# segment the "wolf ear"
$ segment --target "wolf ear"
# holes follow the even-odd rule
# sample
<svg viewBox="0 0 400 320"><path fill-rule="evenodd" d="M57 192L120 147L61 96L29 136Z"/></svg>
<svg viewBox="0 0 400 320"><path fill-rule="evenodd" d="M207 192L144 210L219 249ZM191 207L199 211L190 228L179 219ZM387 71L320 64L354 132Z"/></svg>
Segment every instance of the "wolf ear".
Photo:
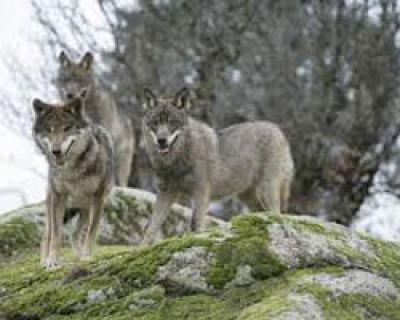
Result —
<svg viewBox="0 0 400 320"><path fill-rule="evenodd" d="M62 50L59 55L58 60L59 58L59 64L63 67L69 67L71 64L71 62L64 50Z"/></svg>
<svg viewBox="0 0 400 320"><path fill-rule="evenodd" d="M157 98L156 96L150 89L146 88L143 90L144 100L144 101L142 105L144 110L150 109L155 107L157 104Z"/></svg>
<svg viewBox="0 0 400 320"><path fill-rule="evenodd" d="M52 107L50 106L39 99L35 98L32 103L32 105L34 109L36 115L38 116L42 114Z"/></svg>
<svg viewBox="0 0 400 320"><path fill-rule="evenodd" d="M190 109L190 90L187 88L185 87L179 91L176 95L174 101L175 106L179 109Z"/></svg>
<svg viewBox="0 0 400 320"><path fill-rule="evenodd" d="M90 70L92 66L94 58L92 53L90 52L86 52L84 56L82 58L80 62L80 66L85 70Z"/></svg>
<svg viewBox="0 0 400 320"><path fill-rule="evenodd" d="M81 93L80 95L74 98L67 103L64 107L64 109L66 112L81 116L83 115L84 111L84 103L81 97Z"/></svg>

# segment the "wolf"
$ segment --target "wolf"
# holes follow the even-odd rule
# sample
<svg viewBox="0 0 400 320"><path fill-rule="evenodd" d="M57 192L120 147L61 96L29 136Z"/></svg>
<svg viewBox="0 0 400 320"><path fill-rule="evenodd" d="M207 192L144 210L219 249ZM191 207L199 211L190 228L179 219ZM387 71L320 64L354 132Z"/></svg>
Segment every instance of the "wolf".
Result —
<svg viewBox="0 0 400 320"><path fill-rule="evenodd" d="M86 52L79 62L73 62L63 50L58 57L59 62L58 71L55 81L60 97L64 101L73 97L77 94L84 88L87 90L86 105L86 113L93 122L102 126L109 131L113 139L116 158L116 184L120 186L127 186L135 150L135 138L132 123L129 118L121 113L111 95L106 93L101 87L94 74L93 67L94 56L89 52Z"/></svg>
<svg viewBox="0 0 400 320"><path fill-rule="evenodd" d="M35 117L33 127L33 136L36 144L45 156L49 165L48 186L46 201L46 224L41 246L41 263L47 269L55 268L59 263L58 252L62 238L63 217L67 208L79 208L80 213L76 232L74 234L74 247L79 258L89 258L92 253L100 220L104 209L105 200L114 183L114 155L112 138L106 129L91 122L85 113L84 92L81 96L75 97L65 103L57 104L50 104L36 98L32 101Z"/></svg>
<svg viewBox="0 0 400 320"><path fill-rule="evenodd" d="M277 125L266 121L248 122L231 126L218 132L207 125L190 117L188 111L191 102L190 91L184 88L173 97L157 97L150 89L145 89L143 106L145 110L142 126L145 149L158 182L158 192L152 215L143 239L144 244L152 243L167 216L171 204L181 195L192 198L194 202L194 206L191 227L193 231L203 229L210 199L217 199L228 196L235 196L245 203L251 211L268 210L279 213L286 212L294 173L294 166L288 141Z"/></svg>

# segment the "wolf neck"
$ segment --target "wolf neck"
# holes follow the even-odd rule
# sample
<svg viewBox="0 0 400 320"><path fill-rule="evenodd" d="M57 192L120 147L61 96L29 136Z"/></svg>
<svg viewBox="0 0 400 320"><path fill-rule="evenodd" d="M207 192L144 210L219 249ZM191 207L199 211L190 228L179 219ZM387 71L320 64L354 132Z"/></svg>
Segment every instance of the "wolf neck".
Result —
<svg viewBox="0 0 400 320"><path fill-rule="evenodd" d="M86 99L86 111L89 117L93 122L98 123L108 128L110 118L112 120L114 109L109 104L110 97L100 88L95 83L92 88L89 90L88 95Z"/></svg>
<svg viewBox="0 0 400 320"><path fill-rule="evenodd" d="M192 145L192 133L190 129L183 131L177 141L173 145L173 150L170 151L170 154L162 155L154 145L149 155L154 169L157 175L161 178L165 177L169 179L174 178L179 179L184 176L191 173L193 170L193 156L191 151Z"/></svg>

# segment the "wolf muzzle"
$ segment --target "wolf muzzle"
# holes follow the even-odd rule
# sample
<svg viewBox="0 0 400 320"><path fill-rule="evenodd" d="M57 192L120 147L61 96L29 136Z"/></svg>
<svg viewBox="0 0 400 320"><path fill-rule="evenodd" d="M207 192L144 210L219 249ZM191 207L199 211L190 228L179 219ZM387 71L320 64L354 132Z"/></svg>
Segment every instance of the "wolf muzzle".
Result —
<svg viewBox="0 0 400 320"><path fill-rule="evenodd" d="M157 135L152 131L150 131L155 144L158 148L158 151L162 154L167 154L174 143L177 139L179 135L181 132L180 130L176 130L175 132L167 137L157 137Z"/></svg>

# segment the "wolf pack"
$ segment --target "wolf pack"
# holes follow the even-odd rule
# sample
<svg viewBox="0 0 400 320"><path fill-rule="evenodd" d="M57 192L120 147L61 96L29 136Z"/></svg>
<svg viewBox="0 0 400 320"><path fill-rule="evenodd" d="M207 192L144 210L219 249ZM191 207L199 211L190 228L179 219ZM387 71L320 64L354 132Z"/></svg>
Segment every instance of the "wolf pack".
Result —
<svg viewBox="0 0 400 320"><path fill-rule="evenodd" d="M152 244L166 219L173 203L184 197L192 200L191 231L196 232L206 229L205 221L211 201L230 196L244 202L251 212L262 211L282 213L287 211L294 170L294 166L289 144L282 131L276 124L265 121L256 121L237 124L218 131L190 116L190 107L195 102L189 89L183 88L174 95L159 96L149 89L143 89L141 105L144 111L141 130L142 141L157 183L157 196L142 241L144 245ZM138 174L131 171L132 161L136 151L136 140L132 123L112 97L100 84L94 73L94 57L89 51L78 61L73 61L63 50L59 56L59 64L55 82L59 93L59 101L53 104L36 98L32 103L34 112L33 135L35 143L46 158L49 166L46 202L46 223L41 245L41 264L47 269L53 269L60 265L59 250L62 244L64 216L68 208L79 208L79 213L73 238L73 247L78 259L89 259L93 254L98 230L108 195L114 186L127 187L130 175Z"/></svg>

